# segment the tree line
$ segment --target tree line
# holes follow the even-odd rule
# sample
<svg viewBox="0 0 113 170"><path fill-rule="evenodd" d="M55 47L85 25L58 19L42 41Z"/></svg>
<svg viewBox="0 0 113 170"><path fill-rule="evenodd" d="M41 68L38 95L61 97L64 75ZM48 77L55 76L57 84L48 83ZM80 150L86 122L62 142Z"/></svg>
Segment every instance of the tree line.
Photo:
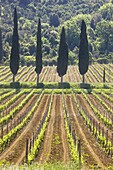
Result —
<svg viewBox="0 0 113 170"><path fill-rule="evenodd" d="M43 59L43 65L57 65L57 55L59 44L60 31L62 24L65 26L66 34L66 40L69 48L69 52L68 61L70 65L78 64L78 54L80 39L79 41L80 35L80 24L83 18L87 26L87 31L89 47L90 59L90 63L98 62L103 63L113 62L113 5L111 2L107 2L111 0L48 0L39 0L41 1L33 0L5 0L1 2L2 14L2 26L3 48L3 57L2 61L5 65L9 64L10 53L12 38L12 24L13 26L12 12L16 6L18 10L18 25L20 45L20 62L21 66L25 65L30 66L30 65L35 66L36 37L37 25L37 17L41 18L42 28L42 39L43 47L42 45Z"/></svg>
<svg viewBox="0 0 113 170"><path fill-rule="evenodd" d="M11 54L10 57L10 69L13 75L13 82L15 82L15 77L18 71L19 67L19 59L20 61L19 52L19 43L18 26L17 11L15 7L14 14L14 21L13 19L14 24L12 40ZM78 57L79 55L79 69L80 73L83 77L83 84L84 82L84 76L88 69L89 61L89 53L87 36L86 29L86 25L84 20L82 20L81 26L80 41L79 52ZM64 26L63 25L60 37L59 49L58 53L57 66L57 72L58 74L61 78L61 82L63 82L63 76L66 74L68 66L68 46L66 40L66 35ZM36 66L35 70L37 75L37 85L39 82L39 76L41 72L42 68L42 49L41 30L41 22L40 17L38 23L37 35L37 39L36 56ZM2 39L0 42L0 48L1 54L0 58L2 59ZM0 32L1 34L1 30Z"/></svg>

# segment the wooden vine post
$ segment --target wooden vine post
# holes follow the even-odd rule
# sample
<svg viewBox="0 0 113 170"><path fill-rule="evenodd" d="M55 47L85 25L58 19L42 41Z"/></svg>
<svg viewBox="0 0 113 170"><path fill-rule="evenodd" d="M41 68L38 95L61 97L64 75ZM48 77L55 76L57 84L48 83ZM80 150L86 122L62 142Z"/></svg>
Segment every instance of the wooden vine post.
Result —
<svg viewBox="0 0 113 170"><path fill-rule="evenodd" d="M80 167L81 165L81 142L82 141L78 140L78 150L79 162Z"/></svg>
<svg viewBox="0 0 113 170"><path fill-rule="evenodd" d="M7 123L7 135L8 133L8 121Z"/></svg>
<svg viewBox="0 0 113 170"><path fill-rule="evenodd" d="M95 124L95 120L93 118L93 133L94 135Z"/></svg>
<svg viewBox="0 0 113 170"><path fill-rule="evenodd" d="M112 134L112 147L113 145L113 132Z"/></svg>
<svg viewBox="0 0 113 170"><path fill-rule="evenodd" d="M102 136L104 139L104 126L102 129ZM104 145L104 140L103 142L103 147Z"/></svg>
<svg viewBox="0 0 113 170"><path fill-rule="evenodd" d="M113 115L112 117L112 128L113 126Z"/></svg>
<svg viewBox="0 0 113 170"><path fill-rule="evenodd" d="M27 138L26 143L26 163L28 163L28 148L29 140Z"/></svg>
<svg viewBox="0 0 113 170"><path fill-rule="evenodd" d="M100 134L100 122L99 124L99 136Z"/></svg>
<svg viewBox="0 0 113 170"><path fill-rule="evenodd" d="M108 129L106 132L106 147L108 143Z"/></svg>
<svg viewBox="0 0 113 170"><path fill-rule="evenodd" d="M33 145L34 147L35 136L33 131Z"/></svg>
<svg viewBox="0 0 113 170"><path fill-rule="evenodd" d="M112 134L112 148L113 146L113 132ZM113 149L111 149L111 156L113 156Z"/></svg>
<svg viewBox="0 0 113 170"><path fill-rule="evenodd" d="M1 139L3 139L3 124L2 122L1 131Z"/></svg>

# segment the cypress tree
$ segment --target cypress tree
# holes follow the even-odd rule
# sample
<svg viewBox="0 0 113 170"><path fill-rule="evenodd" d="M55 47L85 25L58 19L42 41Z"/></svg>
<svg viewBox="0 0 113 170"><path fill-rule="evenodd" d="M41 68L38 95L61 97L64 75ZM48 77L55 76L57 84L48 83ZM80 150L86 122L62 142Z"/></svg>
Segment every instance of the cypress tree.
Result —
<svg viewBox="0 0 113 170"><path fill-rule="evenodd" d="M0 64L2 61L3 50L2 47L2 32L0 27Z"/></svg>
<svg viewBox="0 0 113 170"><path fill-rule="evenodd" d="M63 26L60 39L59 49L58 53L59 57L58 55L57 66L57 70L58 74L61 78L61 82L63 82L63 77L66 73L68 65L68 46L66 42L65 33L65 29Z"/></svg>
<svg viewBox="0 0 113 170"><path fill-rule="evenodd" d="M79 71L80 73L83 77L83 84L84 82L84 74L87 72L89 64L89 54L88 43L86 29L86 25L84 21L85 20L82 20L81 29L80 39L79 54Z"/></svg>
<svg viewBox="0 0 113 170"><path fill-rule="evenodd" d="M3 54L2 43L2 25L1 12L1 5L0 7L0 64L2 61Z"/></svg>
<svg viewBox="0 0 113 170"><path fill-rule="evenodd" d="M37 74L37 85L39 81L39 74L41 73L42 67L42 47L41 34L41 22L39 18L38 25L37 38L37 43L36 56L36 66L35 70Z"/></svg>
<svg viewBox="0 0 113 170"><path fill-rule="evenodd" d="M17 11L15 7L14 14L14 26L13 33L12 42L12 46L10 58L10 67L11 71L13 74L13 83L15 81L15 77L18 71L19 67L19 42L18 38L19 40L18 33L18 26L17 15Z"/></svg>

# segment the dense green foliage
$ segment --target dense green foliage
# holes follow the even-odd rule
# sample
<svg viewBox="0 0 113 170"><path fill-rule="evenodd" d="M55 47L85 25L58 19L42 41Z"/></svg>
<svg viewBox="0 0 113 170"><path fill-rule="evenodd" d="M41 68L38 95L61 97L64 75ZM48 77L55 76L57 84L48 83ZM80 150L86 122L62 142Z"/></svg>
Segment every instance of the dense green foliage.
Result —
<svg viewBox="0 0 113 170"><path fill-rule="evenodd" d="M18 28L17 13L16 9L15 7L14 14L14 26L13 33L12 42L12 46L10 60L10 67L11 71L13 74L13 80L14 82L14 77L17 73L19 68L19 42L18 38L19 40L18 33Z"/></svg>
<svg viewBox="0 0 113 170"><path fill-rule="evenodd" d="M65 28L63 27L62 29L60 41L59 50L58 54L59 54L57 65L57 70L58 74L61 78L61 83L62 81L62 77L66 74L68 65L68 47L66 42L65 33Z"/></svg>
<svg viewBox="0 0 113 170"><path fill-rule="evenodd" d="M2 60L2 32L0 27L0 64Z"/></svg>
<svg viewBox="0 0 113 170"><path fill-rule="evenodd" d="M12 28L13 21L12 16L12 12L15 6L17 6L18 16L19 20L18 21L19 26L20 48L20 53L21 61L20 59L21 64L25 64L30 65L30 64L35 65L34 57L30 56L35 56L36 48L36 42L37 22L38 18L41 18L42 24L42 38L43 46L42 50L44 57L43 62L46 66L49 62L49 66L50 65L56 64L58 53L58 48L61 28L63 24L66 29L67 40L69 48L69 64L73 64L78 62L78 51L80 39L80 22L84 19L87 25L88 31L88 36L90 55L90 62L97 61L100 63L105 63L112 62L113 58L112 59L113 47L113 5L112 1L108 0L56 0L33 0L35 1L29 0L25 0L27 1L22 0L18 1L19 0L5 0L1 2L2 8L1 6L2 12L2 16L3 48L3 61L7 64L9 60L11 46Z"/></svg>

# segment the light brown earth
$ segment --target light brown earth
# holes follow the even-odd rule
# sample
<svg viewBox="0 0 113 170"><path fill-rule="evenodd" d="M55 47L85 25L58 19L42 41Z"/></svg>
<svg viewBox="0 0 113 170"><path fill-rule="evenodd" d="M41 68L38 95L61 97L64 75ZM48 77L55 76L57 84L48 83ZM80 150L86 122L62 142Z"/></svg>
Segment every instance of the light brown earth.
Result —
<svg viewBox="0 0 113 170"><path fill-rule="evenodd" d="M33 131L34 133L36 129L46 110L46 108L49 103L48 104L49 98L49 96L48 95L44 95L41 100L41 101L37 107L37 108L32 118L25 128L19 133L18 134L14 141L12 142L10 146L6 148L4 152L1 154L0 155L0 160L4 160L8 161L12 164L17 164L17 165L23 162L25 158L25 151L26 141L27 139L31 139L33 134Z"/></svg>
<svg viewBox="0 0 113 170"><path fill-rule="evenodd" d="M95 165L99 167L101 167L101 169L106 169L107 166L113 165L113 161L105 154L98 144L95 139L92 135L88 130L87 127L83 121L83 120L79 113L78 113L76 104L72 96L67 96L66 99L66 103L69 115L70 115L72 121L73 127L77 135L80 139L82 142L82 150L84 159L87 166L91 165Z"/></svg>
<svg viewBox="0 0 113 170"><path fill-rule="evenodd" d="M40 163L51 162L64 162L66 163L70 161L70 153L68 144L67 140L67 136L65 131L64 118L64 114L62 106L62 100L61 95L54 95L52 107L51 112L51 116L46 133L43 141L44 141L42 145L39 153L36 159L36 161Z"/></svg>

